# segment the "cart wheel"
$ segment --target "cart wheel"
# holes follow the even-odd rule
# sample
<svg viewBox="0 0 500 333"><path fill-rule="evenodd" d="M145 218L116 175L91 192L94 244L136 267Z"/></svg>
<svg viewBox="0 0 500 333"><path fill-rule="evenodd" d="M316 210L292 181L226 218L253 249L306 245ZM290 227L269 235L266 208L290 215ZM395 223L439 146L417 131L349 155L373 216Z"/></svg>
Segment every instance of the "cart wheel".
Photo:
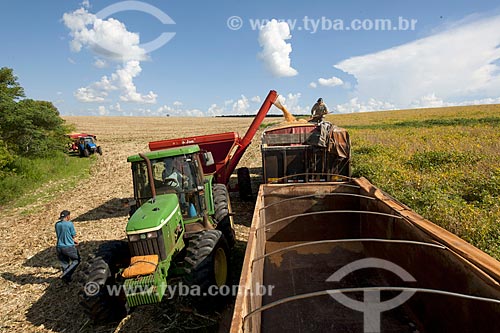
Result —
<svg viewBox="0 0 500 333"><path fill-rule="evenodd" d="M249 170L247 167L242 167L237 170L238 182L238 186L239 190L240 198L245 201L250 201L252 198L252 191L250 175Z"/></svg>

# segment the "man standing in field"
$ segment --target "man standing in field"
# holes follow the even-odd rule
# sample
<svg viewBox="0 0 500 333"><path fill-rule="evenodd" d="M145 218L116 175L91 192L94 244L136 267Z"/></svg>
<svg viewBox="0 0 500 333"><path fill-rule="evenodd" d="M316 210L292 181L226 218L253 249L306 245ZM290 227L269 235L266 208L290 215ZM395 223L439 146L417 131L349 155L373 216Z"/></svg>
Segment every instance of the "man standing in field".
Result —
<svg viewBox="0 0 500 333"><path fill-rule="evenodd" d="M319 98L312 108L311 110L311 114L312 118L309 120L312 122L317 122L317 123L321 122L326 114L328 114L328 110L326 105L324 103L322 98Z"/></svg>
<svg viewBox="0 0 500 333"><path fill-rule="evenodd" d="M76 232L73 223L70 219L70 212L67 210L63 210L60 214L59 220L55 223L55 229L57 237L57 242L56 249L58 258L61 262L62 272L61 279L66 282L70 282L72 275L80 263L80 256L76 246L78 243L76 239Z"/></svg>

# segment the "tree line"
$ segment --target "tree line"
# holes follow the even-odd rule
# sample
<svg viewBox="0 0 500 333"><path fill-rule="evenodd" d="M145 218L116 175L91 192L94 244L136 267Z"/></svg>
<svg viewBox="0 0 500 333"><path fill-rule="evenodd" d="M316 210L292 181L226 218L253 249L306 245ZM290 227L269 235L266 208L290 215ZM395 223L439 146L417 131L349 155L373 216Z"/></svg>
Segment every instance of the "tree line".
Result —
<svg viewBox="0 0 500 333"><path fill-rule="evenodd" d="M0 172L8 170L9 166L17 157L36 158L46 157L58 151L64 151L67 146L67 139L65 135L70 129L60 115L58 110L51 102L35 100L26 98L23 87L19 84L18 79L11 68L4 67L0 69Z"/></svg>

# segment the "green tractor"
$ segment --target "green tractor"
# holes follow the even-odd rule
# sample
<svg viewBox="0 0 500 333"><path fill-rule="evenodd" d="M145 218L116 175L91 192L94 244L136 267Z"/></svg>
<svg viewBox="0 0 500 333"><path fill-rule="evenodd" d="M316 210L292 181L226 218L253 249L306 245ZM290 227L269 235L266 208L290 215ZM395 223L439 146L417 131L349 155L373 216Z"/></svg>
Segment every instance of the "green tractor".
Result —
<svg viewBox="0 0 500 333"><path fill-rule="evenodd" d="M214 163L211 152L201 152L198 144L149 152L128 157L132 170L135 203L131 206L131 215L126 227L128 241L114 241L106 243L100 247L95 257L88 261L83 268L81 277L84 287L79 293L79 300L89 318L97 322L117 320L125 316L129 308L141 305L161 302L169 282L174 277L181 278L189 285L198 287L203 292L212 286L223 286L228 282L230 250L235 242L235 236L228 190L224 184L216 184L213 175L204 174L203 168Z"/></svg>

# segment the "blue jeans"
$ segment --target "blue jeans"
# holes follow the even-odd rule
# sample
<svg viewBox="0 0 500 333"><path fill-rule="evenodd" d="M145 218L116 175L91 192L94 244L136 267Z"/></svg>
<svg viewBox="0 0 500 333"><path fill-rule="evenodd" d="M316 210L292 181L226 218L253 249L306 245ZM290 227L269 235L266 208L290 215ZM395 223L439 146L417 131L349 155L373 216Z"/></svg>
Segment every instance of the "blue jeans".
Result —
<svg viewBox="0 0 500 333"><path fill-rule="evenodd" d="M60 278L70 281L72 275L81 261L79 252L74 245L69 247L56 247L57 255L60 261L63 272Z"/></svg>

